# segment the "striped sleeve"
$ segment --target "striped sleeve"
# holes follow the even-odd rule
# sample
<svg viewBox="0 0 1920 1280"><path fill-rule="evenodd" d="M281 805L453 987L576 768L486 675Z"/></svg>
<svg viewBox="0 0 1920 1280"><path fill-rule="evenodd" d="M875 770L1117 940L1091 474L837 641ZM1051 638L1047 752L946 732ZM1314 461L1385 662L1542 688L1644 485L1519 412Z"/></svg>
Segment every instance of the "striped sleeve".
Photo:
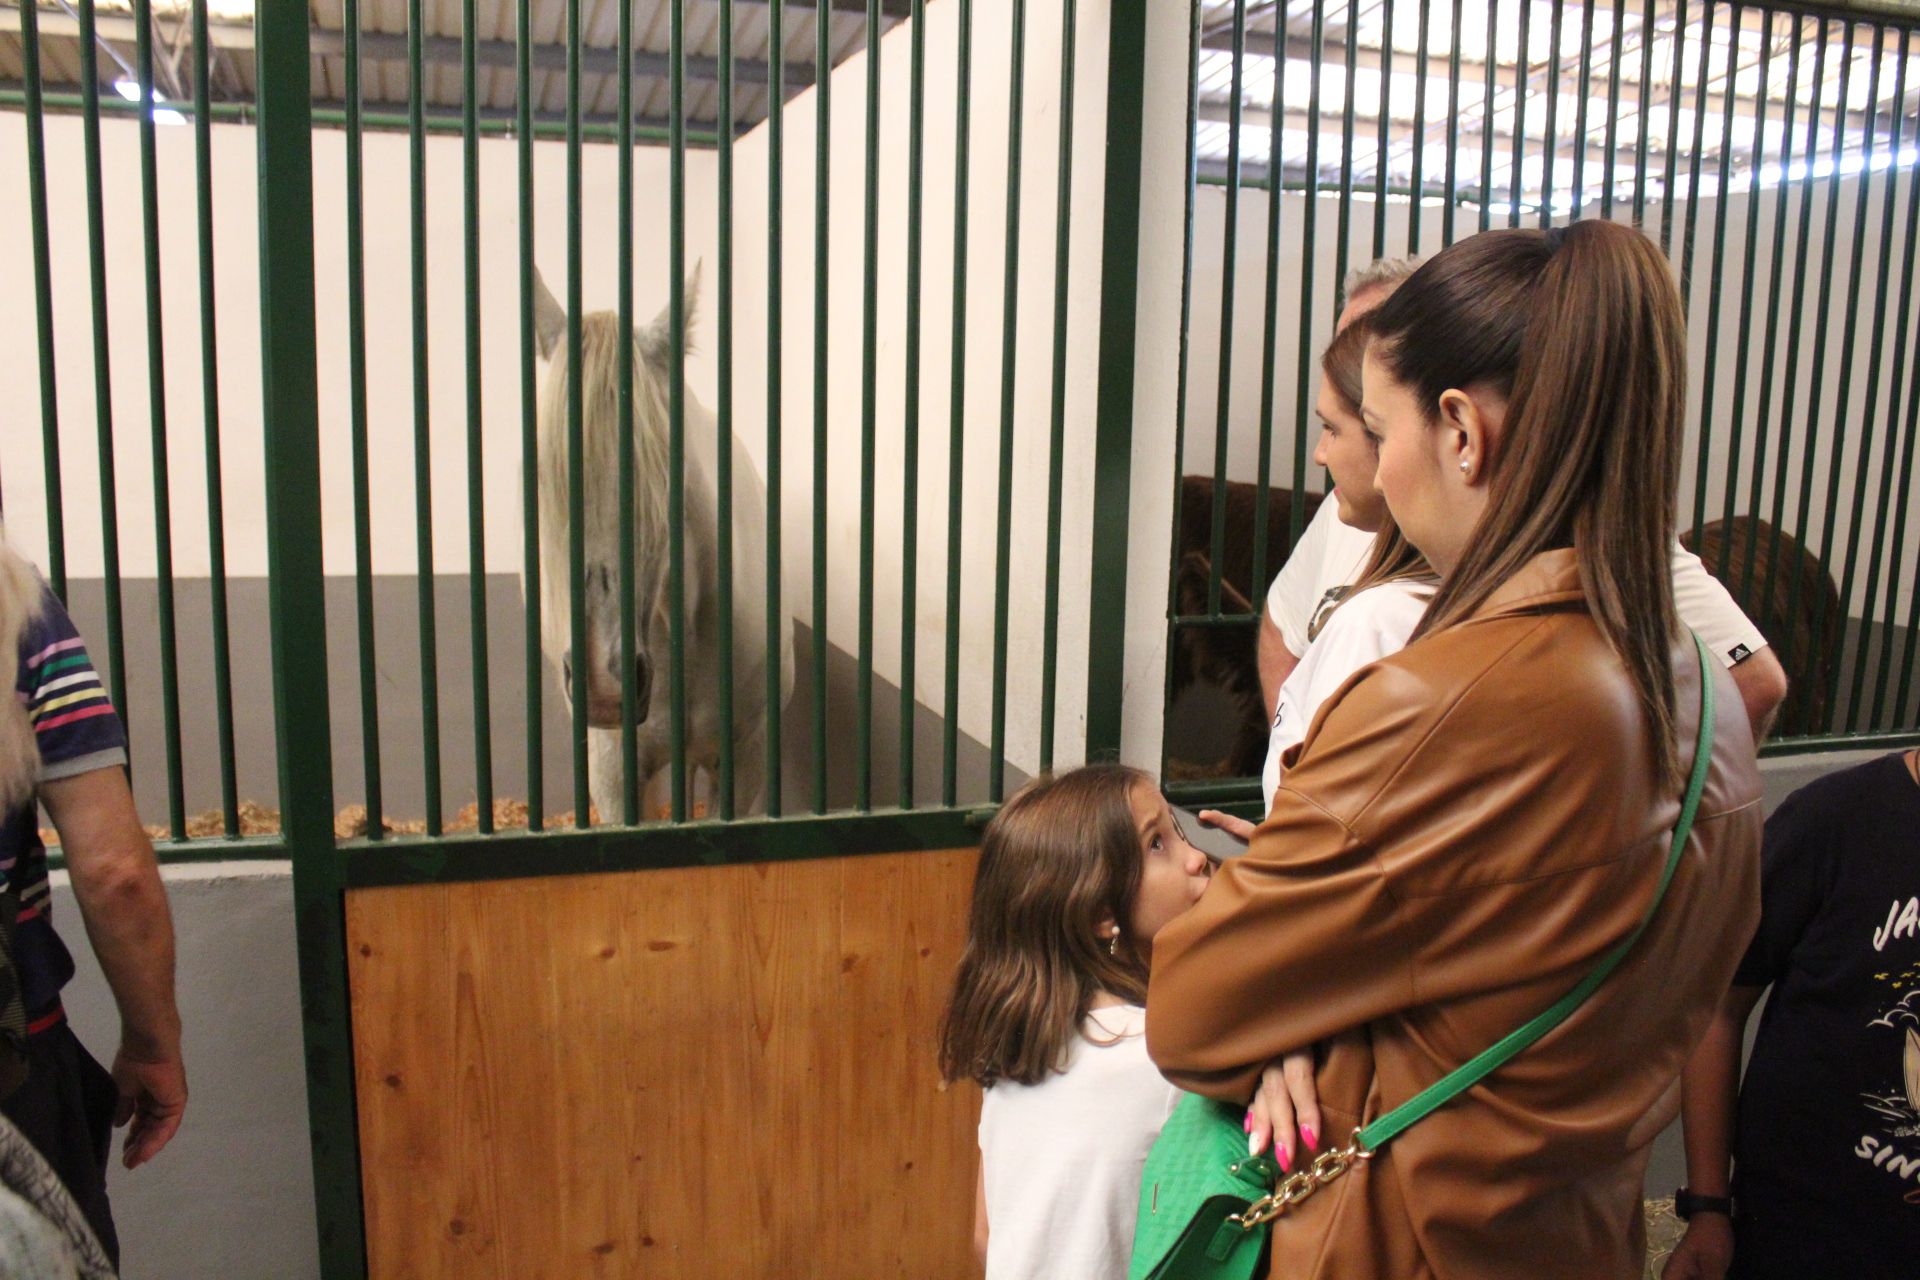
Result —
<svg viewBox="0 0 1920 1280"><path fill-rule="evenodd" d="M22 631L16 694L27 710L40 752L42 782L126 763L126 733L75 627L57 597L43 587L40 614Z"/></svg>

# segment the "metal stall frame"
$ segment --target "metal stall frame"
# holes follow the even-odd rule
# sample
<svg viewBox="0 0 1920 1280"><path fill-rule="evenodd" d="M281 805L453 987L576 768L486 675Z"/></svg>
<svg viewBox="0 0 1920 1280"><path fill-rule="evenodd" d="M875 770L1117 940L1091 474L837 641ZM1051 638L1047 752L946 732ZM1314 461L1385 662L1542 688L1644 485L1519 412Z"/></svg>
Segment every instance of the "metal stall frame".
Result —
<svg viewBox="0 0 1920 1280"><path fill-rule="evenodd" d="M677 823L650 827L342 840L335 838L320 514L309 27L303 7L263 4L257 26L261 326L273 690L285 845L293 871L309 1114L322 1275L334 1280L365 1276L368 1268L347 961L346 893L357 888L795 860L973 846L991 810L954 807ZM1116 754L1120 745L1128 524L1141 211L1147 0L1117 0L1112 8L1107 73L1108 143L1105 156L1095 460L1086 751L1089 759ZM241 842L222 842L209 856L231 856Z"/></svg>

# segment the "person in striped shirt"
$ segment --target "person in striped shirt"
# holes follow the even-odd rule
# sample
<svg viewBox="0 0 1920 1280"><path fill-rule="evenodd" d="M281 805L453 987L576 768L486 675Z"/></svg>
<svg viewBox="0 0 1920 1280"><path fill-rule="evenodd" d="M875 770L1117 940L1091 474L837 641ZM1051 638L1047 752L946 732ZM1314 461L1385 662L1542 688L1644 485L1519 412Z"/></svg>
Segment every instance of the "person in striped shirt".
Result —
<svg viewBox="0 0 1920 1280"><path fill-rule="evenodd" d="M126 732L63 604L29 566L0 541L0 669L13 660L15 705L0 708L0 910L13 912L11 958L18 999L13 1009L16 1054L25 1058L26 1078L0 1100L0 1109L41 1153L68 1188L116 1266L119 1252L104 1181L114 1126L132 1122L122 1153L127 1168L140 1166L160 1151L177 1131L187 1096L174 994L174 942L170 912L151 844L138 820L128 782ZM83 924L121 1013L121 1040L110 1072L91 1056L67 1023L59 994L74 973L74 962L52 921L48 863L36 816L41 805L57 830Z"/></svg>

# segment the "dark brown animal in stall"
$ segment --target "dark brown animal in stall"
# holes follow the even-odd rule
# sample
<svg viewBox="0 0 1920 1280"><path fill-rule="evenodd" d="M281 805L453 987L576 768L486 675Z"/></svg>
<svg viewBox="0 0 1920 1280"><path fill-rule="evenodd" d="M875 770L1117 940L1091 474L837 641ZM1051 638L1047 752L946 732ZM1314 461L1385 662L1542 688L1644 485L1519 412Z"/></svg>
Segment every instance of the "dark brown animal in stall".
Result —
<svg viewBox="0 0 1920 1280"><path fill-rule="evenodd" d="M1846 622L1837 588L1822 562L1797 539L1759 518L1741 516L1704 525L1697 543L1690 528L1683 531L1681 540L1747 611L1789 675L1789 690L1772 730L1777 736L1819 733L1828 722L1831 689ZM1751 561L1750 597L1742 600L1742 584L1748 581Z"/></svg>
<svg viewBox="0 0 1920 1280"><path fill-rule="evenodd" d="M1170 659L1170 703L1200 678L1220 686L1239 711L1231 725L1222 730L1221 755L1211 760L1168 760L1168 774L1177 777L1250 776L1262 771L1268 738L1268 717L1261 694L1257 665L1258 621L1242 625L1186 627L1177 630ZM1258 491L1254 483L1228 481L1225 487L1225 532L1221 562L1221 614L1256 614L1264 605L1266 588L1292 550L1291 524L1297 498L1302 530L1318 508L1323 495L1268 487L1262 583L1252 583ZM1182 479L1178 555L1174 603L1179 616L1206 615L1215 485L1211 476L1187 476Z"/></svg>

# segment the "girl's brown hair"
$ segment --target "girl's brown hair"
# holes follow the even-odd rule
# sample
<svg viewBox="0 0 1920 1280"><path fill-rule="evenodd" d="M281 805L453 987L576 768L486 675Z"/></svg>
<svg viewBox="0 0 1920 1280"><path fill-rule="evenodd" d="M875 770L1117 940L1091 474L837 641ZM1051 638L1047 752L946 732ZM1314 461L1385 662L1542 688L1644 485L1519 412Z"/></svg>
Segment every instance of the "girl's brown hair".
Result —
<svg viewBox="0 0 1920 1280"><path fill-rule="evenodd" d="M1003 1079L1029 1085L1064 1067L1066 1053L1096 994L1104 991L1135 1004L1144 1002L1149 971L1141 951L1123 934L1113 952L1098 928L1106 918L1125 923L1141 877L1142 851L1130 801L1134 787L1154 785L1142 771L1115 764L1096 764L1033 781L1009 799L986 828L974 886L968 937L941 1030L940 1064L946 1080L972 1079L985 1087Z"/></svg>
<svg viewBox="0 0 1920 1280"><path fill-rule="evenodd" d="M1665 259L1642 234L1622 225L1585 220L1549 231L1519 229L1484 232L1449 247L1421 268L1371 315L1378 357L1396 380L1412 390L1432 420L1443 392L1485 384L1504 396L1507 406L1486 509L1459 563L1442 583L1414 638L1465 620L1537 553L1572 546L1591 615L1624 664L1651 721L1656 762L1669 780L1679 777L1671 648L1676 628L1669 563L1674 534L1679 452L1685 412L1684 322L1678 293Z"/></svg>

